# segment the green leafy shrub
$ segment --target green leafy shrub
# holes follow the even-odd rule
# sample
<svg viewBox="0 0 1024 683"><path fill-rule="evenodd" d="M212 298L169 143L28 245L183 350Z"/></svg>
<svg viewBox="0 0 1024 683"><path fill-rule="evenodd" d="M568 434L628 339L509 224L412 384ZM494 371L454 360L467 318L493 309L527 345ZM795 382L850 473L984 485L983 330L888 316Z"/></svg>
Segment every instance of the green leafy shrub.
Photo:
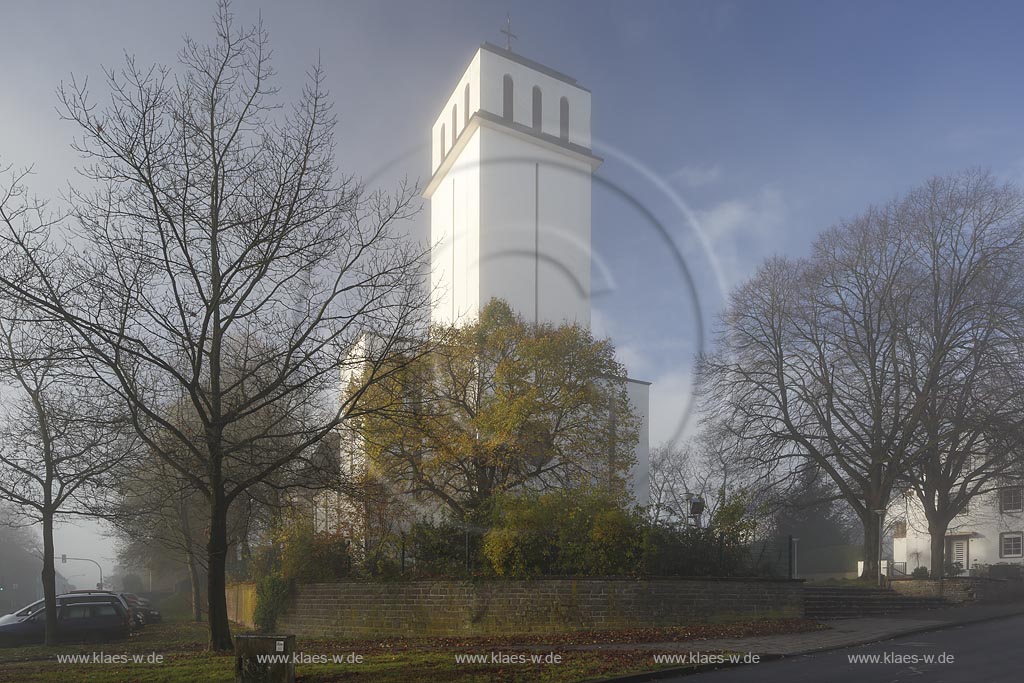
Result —
<svg viewBox="0 0 1024 683"><path fill-rule="evenodd" d="M929 571L927 567L919 566L914 569L911 574L911 578L920 579L928 578L929 574Z"/></svg>
<svg viewBox="0 0 1024 683"><path fill-rule="evenodd" d="M599 492L589 493L574 491L501 498L493 511L493 525L483 538L483 554L494 573L499 576L515 578L543 575L625 575L635 573L640 552L640 517L621 508L613 498Z"/></svg>
<svg viewBox="0 0 1024 683"><path fill-rule="evenodd" d="M751 550L751 546L722 530L714 528L679 527L656 523L652 523L643 528L639 573L650 576L738 576L765 573L756 566L756 559Z"/></svg>
<svg viewBox="0 0 1024 683"><path fill-rule="evenodd" d="M289 581L278 575L272 574L262 578L257 582L256 591L256 604L254 610L254 620L258 629L264 633L274 630L277 620L287 605L290 594Z"/></svg>
<svg viewBox="0 0 1024 683"><path fill-rule="evenodd" d="M466 526L452 520L445 520L438 522L423 520L412 525L406 537L407 562L417 577L432 577L461 576L467 574L467 535ZM477 533L471 533L469 539L470 554L479 545ZM476 564L471 556L468 563L472 566Z"/></svg>
<svg viewBox="0 0 1024 683"><path fill-rule="evenodd" d="M565 566L566 572L600 576L633 574L637 572L638 562L641 552L641 521L638 516L611 504L605 499L598 498L585 501L588 505L585 515L587 520L586 540L580 556Z"/></svg>
<svg viewBox="0 0 1024 683"><path fill-rule="evenodd" d="M555 539L555 520L552 507L545 496L530 495L516 498L506 497L495 507L494 516L498 521L485 533L483 541L483 554L493 572L498 576L512 578L521 578L548 573L553 567L557 549Z"/></svg>
<svg viewBox="0 0 1024 683"><path fill-rule="evenodd" d="M292 520L281 527L277 535L277 540L280 547L280 572L283 578L296 580L303 583L328 582L346 577L351 573L352 563L348 540L339 534L317 533L309 520Z"/></svg>

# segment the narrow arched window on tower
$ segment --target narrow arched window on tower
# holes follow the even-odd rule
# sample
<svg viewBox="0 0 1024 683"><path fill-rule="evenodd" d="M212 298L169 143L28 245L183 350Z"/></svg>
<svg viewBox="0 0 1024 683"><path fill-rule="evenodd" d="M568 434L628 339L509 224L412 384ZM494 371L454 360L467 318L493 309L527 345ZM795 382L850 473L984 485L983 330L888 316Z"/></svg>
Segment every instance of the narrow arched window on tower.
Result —
<svg viewBox="0 0 1024 683"><path fill-rule="evenodd" d="M439 158L442 159L445 157L446 151L446 143L445 128L444 124L441 124L440 131L440 151Z"/></svg>
<svg viewBox="0 0 1024 683"><path fill-rule="evenodd" d="M534 86L532 92L533 127L535 131L540 131L542 127L542 94L540 89L538 86Z"/></svg>
<svg viewBox="0 0 1024 683"><path fill-rule="evenodd" d="M560 100L560 138L564 141L568 141L569 135L569 103L567 98L563 96Z"/></svg>
<svg viewBox="0 0 1024 683"><path fill-rule="evenodd" d="M452 144L454 145L457 138L457 120L458 122L457 113L457 105L453 104L451 121L452 119Z"/></svg>
<svg viewBox="0 0 1024 683"><path fill-rule="evenodd" d="M463 123L464 127L468 125L470 105L470 85L467 83L464 90L464 117Z"/></svg>
<svg viewBox="0 0 1024 683"><path fill-rule="evenodd" d="M513 121L513 80L511 76L506 74L503 79L503 118L508 121Z"/></svg>

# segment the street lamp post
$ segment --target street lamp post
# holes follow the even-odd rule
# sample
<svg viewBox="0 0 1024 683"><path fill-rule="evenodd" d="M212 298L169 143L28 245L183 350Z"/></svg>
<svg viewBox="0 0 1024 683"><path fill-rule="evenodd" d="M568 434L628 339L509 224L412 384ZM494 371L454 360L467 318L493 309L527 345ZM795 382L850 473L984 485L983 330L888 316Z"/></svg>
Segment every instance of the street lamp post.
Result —
<svg viewBox="0 0 1024 683"><path fill-rule="evenodd" d="M885 509L873 510L877 516L878 514L878 555L877 559L878 575L878 580L879 588L884 588L883 580L882 567L883 530L883 517L886 511Z"/></svg>
<svg viewBox="0 0 1024 683"><path fill-rule="evenodd" d="M103 586L104 584L102 568L100 564L94 560L87 558L68 557L65 553L61 555L62 564L67 562L68 560L83 561L87 561L93 563L99 570L99 579L98 589L103 591Z"/></svg>

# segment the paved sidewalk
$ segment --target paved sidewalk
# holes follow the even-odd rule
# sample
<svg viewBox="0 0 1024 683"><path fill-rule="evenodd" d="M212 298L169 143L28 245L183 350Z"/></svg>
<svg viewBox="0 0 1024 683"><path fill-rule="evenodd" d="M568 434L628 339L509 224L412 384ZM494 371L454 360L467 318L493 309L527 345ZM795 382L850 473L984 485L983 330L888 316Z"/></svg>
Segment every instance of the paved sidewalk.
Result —
<svg viewBox="0 0 1024 683"><path fill-rule="evenodd" d="M823 622L832 627L827 630L806 633L763 636L744 638L697 640L678 642L658 642L580 646L575 649L642 650L647 649L661 652L690 651L710 652L725 651L777 656L793 656L875 642L899 636L1010 616L1024 614L1024 601L1011 603L959 606L873 617L831 620Z"/></svg>

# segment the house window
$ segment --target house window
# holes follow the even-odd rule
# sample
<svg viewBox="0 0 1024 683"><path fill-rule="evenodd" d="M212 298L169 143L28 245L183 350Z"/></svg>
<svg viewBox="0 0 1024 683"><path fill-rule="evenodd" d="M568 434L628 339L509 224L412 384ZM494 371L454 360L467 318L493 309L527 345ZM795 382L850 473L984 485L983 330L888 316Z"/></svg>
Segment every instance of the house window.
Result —
<svg viewBox="0 0 1024 683"><path fill-rule="evenodd" d="M560 138L564 141L568 141L569 135L569 103L567 98L563 96L560 100Z"/></svg>
<svg viewBox="0 0 1024 683"><path fill-rule="evenodd" d="M452 112L452 142L454 146L457 136L457 105L453 105Z"/></svg>
<svg viewBox="0 0 1024 683"><path fill-rule="evenodd" d="M1024 489L1018 486L1004 488L999 490L1000 506L1000 512L1019 512L1024 511Z"/></svg>
<svg viewBox="0 0 1024 683"><path fill-rule="evenodd" d="M445 127L443 123L440 128L440 158L443 159L446 153L446 144Z"/></svg>
<svg viewBox="0 0 1024 683"><path fill-rule="evenodd" d="M533 127L535 131L540 131L542 127L542 94L540 89L538 86L534 86L532 92L532 101Z"/></svg>
<svg viewBox="0 0 1024 683"><path fill-rule="evenodd" d="M907 522L903 520L899 520L894 523L893 534L894 538L906 538L907 534Z"/></svg>
<svg viewBox="0 0 1024 683"><path fill-rule="evenodd" d="M1024 557L1024 534L1017 532L1005 533L1000 534L1000 557L1005 558Z"/></svg>
<svg viewBox="0 0 1024 683"><path fill-rule="evenodd" d="M470 85L467 83L464 90L464 100L463 123L464 127L468 125L470 105Z"/></svg>
<svg viewBox="0 0 1024 683"><path fill-rule="evenodd" d="M503 79L503 118L508 121L513 121L513 97L514 93L513 88L513 80L511 76L506 74Z"/></svg>

